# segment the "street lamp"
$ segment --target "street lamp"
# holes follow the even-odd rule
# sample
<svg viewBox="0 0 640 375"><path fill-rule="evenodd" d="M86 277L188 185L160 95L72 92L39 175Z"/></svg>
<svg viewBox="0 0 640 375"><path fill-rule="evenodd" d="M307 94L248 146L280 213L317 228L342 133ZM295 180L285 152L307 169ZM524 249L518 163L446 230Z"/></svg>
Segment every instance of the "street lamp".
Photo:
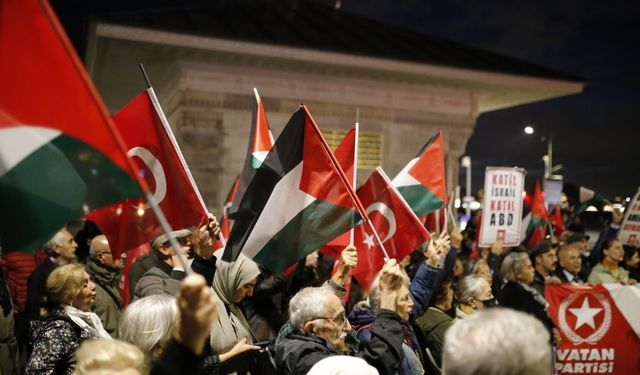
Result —
<svg viewBox="0 0 640 375"><path fill-rule="evenodd" d="M471 214L471 209L470 205L471 201L470 197L472 196L471 191L471 160L470 156L463 156L461 160L461 166L466 168L466 199L467 203L466 208L466 216L470 218Z"/></svg>
<svg viewBox="0 0 640 375"><path fill-rule="evenodd" d="M547 144L547 154L543 156L543 160L545 164L545 168L544 179L552 179L555 177L552 173L562 169L562 164L557 165L553 167L553 161L552 157L553 153L553 144L551 134L547 137L542 137L541 139L543 142L546 138ZM525 134L530 135L534 134L534 128L531 126L526 126L524 129Z"/></svg>

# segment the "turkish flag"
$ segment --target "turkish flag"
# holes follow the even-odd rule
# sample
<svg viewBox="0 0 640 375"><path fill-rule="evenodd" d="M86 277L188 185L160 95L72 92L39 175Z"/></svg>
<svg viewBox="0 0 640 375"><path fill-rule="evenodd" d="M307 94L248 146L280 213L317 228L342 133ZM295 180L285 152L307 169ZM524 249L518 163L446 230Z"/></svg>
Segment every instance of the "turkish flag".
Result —
<svg viewBox="0 0 640 375"><path fill-rule="evenodd" d="M149 185L156 202L164 213L172 229L181 229L196 226L206 218L207 212L180 150L151 87L139 95L118 113L113 118L128 149L128 155L137 163L143 177ZM158 221L149 204L145 199L132 199L89 213L84 217L95 222L107 237L114 258L118 257L121 253L144 244L163 233Z"/></svg>
<svg viewBox="0 0 640 375"><path fill-rule="evenodd" d="M548 313L560 332L562 339L557 348L555 368L559 374L607 373L616 374L640 374L640 290L635 286L625 286L618 284L607 284L592 286L565 284L552 285L547 284L545 290L546 299L549 304Z"/></svg>
<svg viewBox="0 0 640 375"><path fill-rule="evenodd" d="M400 261L414 250L430 239L429 235L421 222L391 183L380 167L378 167L357 193L389 257ZM358 262L352 274L363 286L365 290L369 288L373 280L384 264L384 257L382 249L375 238L369 225L362 223L355 228L354 243L358 252Z"/></svg>

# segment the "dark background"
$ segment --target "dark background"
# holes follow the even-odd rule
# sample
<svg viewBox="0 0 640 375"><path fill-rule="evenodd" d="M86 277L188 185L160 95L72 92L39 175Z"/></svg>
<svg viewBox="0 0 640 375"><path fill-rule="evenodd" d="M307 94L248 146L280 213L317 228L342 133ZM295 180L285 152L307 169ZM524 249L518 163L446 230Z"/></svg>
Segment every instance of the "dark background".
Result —
<svg viewBox="0 0 640 375"><path fill-rule="evenodd" d="M527 186L543 175L542 155L546 153L546 143L540 140L541 135L552 135L554 164L562 163L564 167L559 173L577 185L587 187L610 198L632 196L640 182L640 171L637 145L640 141L639 113L640 101L640 70L638 66L640 39L640 1L556 0L540 0L533 2L487 0L483 1L457 0L436 1L418 0L344 0L339 11L352 13L528 61L584 78L587 85L582 94L486 113L479 117L477 128L467 145L467 154L472 157L473 189L482 188L485 167L489 165L519 166L527 169ZM87 34L87 21L92 17L105 13L124 12L217 3L222 1L113 0L109 1L51 0L70 36L82 55ZM536 128L536 135L526 136L522 130L526 124ZM334 1L314 0L332 6Z"/></svg>

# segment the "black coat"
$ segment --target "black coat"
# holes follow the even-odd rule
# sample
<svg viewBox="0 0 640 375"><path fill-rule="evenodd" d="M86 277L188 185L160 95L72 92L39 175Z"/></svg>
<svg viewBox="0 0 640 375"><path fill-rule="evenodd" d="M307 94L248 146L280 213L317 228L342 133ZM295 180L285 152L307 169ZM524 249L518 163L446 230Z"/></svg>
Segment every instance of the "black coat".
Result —
<svg viewBox="0 0 640 375"><path fill-rule="evenodd" d="M376 368L381 375L392 375L396 374L400 363L404 357L402 346L404 335L400 318L396 313L386 310L382 310L371 328L371 341L357 351L343 352L333 348L322 338L308 335L298 332L292 332L276 344L276 366L284 375L304 375L319 361L329 356L342 355L350 355L364 359L368 364Z"/></svg>
<svg viewBox="0 0 640 375"><path fill-rule="evenodd" d="M40 309L42 306L44 298L46 295L46 282L48 277L54 269L58 267L57 263L52 262L48 256L34 271L29 277L27 283L28 284L27 299L26 314L29 321L40 319Z"/></svg>
<svg viewBox="0 0 640 375"><path fill-rule="evenodd" d="M546 309L546 305L541 304L538 300L535 299L533 294L524 288L518 283L508 281L502 289L501 297L499 301L501 305L507 307L533 315L535 317L542 322L552 335L551 329L555 327L548 315Z"/></svg>

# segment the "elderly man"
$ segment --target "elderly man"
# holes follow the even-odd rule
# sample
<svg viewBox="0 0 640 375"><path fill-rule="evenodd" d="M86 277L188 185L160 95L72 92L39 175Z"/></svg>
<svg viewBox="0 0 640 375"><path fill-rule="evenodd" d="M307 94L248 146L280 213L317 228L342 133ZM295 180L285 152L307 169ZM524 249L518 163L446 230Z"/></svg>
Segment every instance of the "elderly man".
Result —
<svg viewBox="0 0 640 375"><path fill-rule="evenodd" d="M179 261L178 256L170 244L168 235L164 234L153 240L151 245L158 259L155 266L146 271L134 287L134 299L141 298L155 294L166 294L175 295L180 287L180 282L186 275L185 271ZM221 231L215 218L211 215L208 222L202 225L193 234L188 228L172 232L170 236L176 239L185 255L194 257L190 260L190 266L193 271L204 276L207 284L211 285L215 271L216 260L213 256L213 238Z"/></svg>
<svg viewBox="0 0 640 375"><path fill-rule="evenodd" d="M46 281L50 273L58 266L68 264L76 261L75 252L78 246L72 234L65 227L60 230L43 246L48 255L43 263L39 265L29 277L27 282L28 286L27 297L27 320L37 320L40 318L40 310L46 291Z"/></svg>
<svg viewBox="0 0 640 375"><path fill-rule="evenodd" d="M571 244L565 244L561 246L558 252L558 266L556 272L557 277L563 282L568 283L575 283L582 284L584 281L580 274L582 267L582 259L579 247L576 243Z"/></svg>
<svg viewBox="0 0 640 375"><path fill-rule="evenodd" d="M516 374L527 375L550 374L552 370L551 357L551 348L549 342L549 334L541 322L527 314L510 309L496 308L478 312L456 322L446 333L443 350L443 375L503 375Z"/></svg>
<svg viewBox="0 0 640 375"><path fill-rule="evenodd" d="M276 366L284 374L289 375L306 374L315 363L327 357L338 355L349 355L359 357L378 370L383 375L395 374L403 357L402 343L404 335L400 317L397 312L402 300L407 298L408 290L404 288L405 297L399 295L404 280L401 271L393 258L382 269L380 279L380 312L371 328L371 340L366 346L359 346L346 316L341 302L332 289L326 286L306 288L297 293L290 302L289 310L290 320L281 331L276 346Z"/></svg>
<svg viewBox="0 0 640 375"><path fill-rule="evenodd" d="M124 264L120 258L114 261L108 241L104 235L98 235L91 240L89 252L89 259L87 263L87 271L91 279L96 286L96 296L93 311L101 320L106 331L113 337L116 335L120 319L120 316L123 304L119 286L119 276Z"/></svg>

